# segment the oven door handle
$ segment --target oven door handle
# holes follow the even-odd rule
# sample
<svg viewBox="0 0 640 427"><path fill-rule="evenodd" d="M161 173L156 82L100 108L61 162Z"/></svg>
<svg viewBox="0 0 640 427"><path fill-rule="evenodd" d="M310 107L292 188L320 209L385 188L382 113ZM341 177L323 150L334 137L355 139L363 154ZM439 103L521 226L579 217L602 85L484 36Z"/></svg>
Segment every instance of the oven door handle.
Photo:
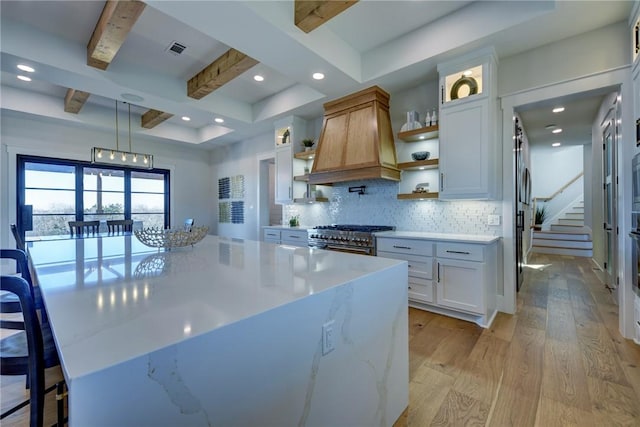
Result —
<svg viewBox="0 0 640 427"><path fill-rule="evenodd" d="M367 255L371 254L371 250L366 248L358 248L339 246L331 245L327 245L324 249L334 250L343 252L347 252L362 253Z"/></svg>

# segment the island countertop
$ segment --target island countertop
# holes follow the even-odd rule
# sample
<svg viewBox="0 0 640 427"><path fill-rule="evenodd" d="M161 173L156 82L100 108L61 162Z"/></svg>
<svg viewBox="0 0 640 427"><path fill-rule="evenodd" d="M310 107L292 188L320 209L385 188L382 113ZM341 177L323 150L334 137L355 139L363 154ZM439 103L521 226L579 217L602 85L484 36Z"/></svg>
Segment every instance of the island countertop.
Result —
<svg viewBox="0 0 640 427"><path fill-rule="evenodd" d="M214 330L285 304L290 303L395 265L398 261L374 257L365 257L308 248L293 248L254 241L208 236L193 247L181 248L165 251L144 246L135 236L113 236L93 238L43 241L33 242L29 250L34 265L36 280L42 290L67 379L77 378L92 372Z"/></svg>
<svg viewBox="0 0 640 427"><path fill-rule="evenodd" d="M68 389L68 417L70 427L152 426L273 425L325 426L330 425L393 425L408 405L408 349L407 262L396 260L254 241L208 236L194 246L163 251L144 246L134 235L34 241L28 243L36 281L41 289Z"/></svg>

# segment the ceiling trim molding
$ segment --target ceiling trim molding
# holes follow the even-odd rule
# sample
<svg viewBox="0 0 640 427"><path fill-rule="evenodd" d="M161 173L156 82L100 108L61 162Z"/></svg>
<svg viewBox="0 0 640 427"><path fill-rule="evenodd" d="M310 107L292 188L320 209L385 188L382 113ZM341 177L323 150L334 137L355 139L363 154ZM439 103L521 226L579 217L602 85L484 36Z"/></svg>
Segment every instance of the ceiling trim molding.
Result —
<svg viewBox="0 0 640 427"><path fill-rule="evenodd" d="M68 88L64 100L64 111L68 113L72 113L77 114L82 108L90 95L90 93L70 88Z"/></svg>
<svg viewBox="0 0 640 427"><path fill-rule="evenodd" d="M126 1L122 1L108 0L106 3L87 46L87 65L105 71L113 59L146 6L146 4L138 0Z"/></svg>
<svg viewBox="0 0 640 427"><path fill-rule="evenodd" d="M172 117L173 117L173 114L157 110L150 109L141 116L141 127L148 129L152 129L159 124Z"/></svg>
<svg viewBox="0 0 640 427"><path fill-rule="evenodd" d="M295 0L294 9L294 22L296 26L304 32L308 33L320 26L353 5L359 0L342 1L330 0L318 0L314 1L304 0Z"/></svg>
<svg viewBox="0 0 640 427"><path fill-rule="evenodd" d="M196 99L200 99L209 94L240 75L257 64L258 61L235 49L231 48L202 70L187 81L187 95L192 98Z"/></svg>

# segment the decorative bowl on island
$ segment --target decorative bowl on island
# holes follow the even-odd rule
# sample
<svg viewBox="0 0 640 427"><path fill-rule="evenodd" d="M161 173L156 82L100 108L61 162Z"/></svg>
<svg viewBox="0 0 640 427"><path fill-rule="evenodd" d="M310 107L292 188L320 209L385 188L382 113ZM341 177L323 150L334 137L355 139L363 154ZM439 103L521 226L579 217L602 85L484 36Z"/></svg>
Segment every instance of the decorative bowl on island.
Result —
<svg viewBox="0 0 640 427"><path fill-rule="evenodd" d="M202 240L208 233L209 227L205 226L193 226L189 232L182 229L165 229L152 227L134 230L135 236L144 244L149 247L164 248L170 249L176 247L192 246Z"/></svg>
<svg viewBox="0 0 640 427"><path fill-rule="evenodd" d="M419 151L411 154L412 159L415 161L419 161L426 160L429 158L430 154L430 152L426 151Z"/></svg>

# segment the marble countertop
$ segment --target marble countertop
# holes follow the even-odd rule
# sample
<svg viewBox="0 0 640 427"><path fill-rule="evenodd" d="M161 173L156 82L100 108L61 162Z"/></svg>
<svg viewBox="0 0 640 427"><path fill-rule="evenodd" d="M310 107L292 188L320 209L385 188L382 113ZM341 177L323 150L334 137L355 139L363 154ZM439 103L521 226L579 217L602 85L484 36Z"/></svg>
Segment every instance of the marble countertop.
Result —
<svg viewBox="0 0 640 427"><path fill-rule="evenodd" d="M378 232L374 233L376 237L386 237L402 239L415 239L432 240L452 242L487 244L495 242L502 238L499 236L477 235L461 234L425 232L403 231L386 231L384 232Z"/></svg>
<svg viewBox="0 0 640 427"><path fill-rule="evenodd" d="M112 236L92 238L40 241L29 243L29 251L34 267L34 278L41 288L67 380L71 380L212 331L283 305L307 298L326 290L398 265L401 261L307 248L295 248L273 245L255 241L208 236L193 247L162 251L142 245L135 236Z"/></svg>
<svg viewBox="0 0 640 427"><path fill-rule="evenodd" d="M272 225L270 226L263 226L262 228L276 229L287 230L292 230L307 231L307 230L316 228L315 226L303 225L293 227L286 225Z"/></svg>

